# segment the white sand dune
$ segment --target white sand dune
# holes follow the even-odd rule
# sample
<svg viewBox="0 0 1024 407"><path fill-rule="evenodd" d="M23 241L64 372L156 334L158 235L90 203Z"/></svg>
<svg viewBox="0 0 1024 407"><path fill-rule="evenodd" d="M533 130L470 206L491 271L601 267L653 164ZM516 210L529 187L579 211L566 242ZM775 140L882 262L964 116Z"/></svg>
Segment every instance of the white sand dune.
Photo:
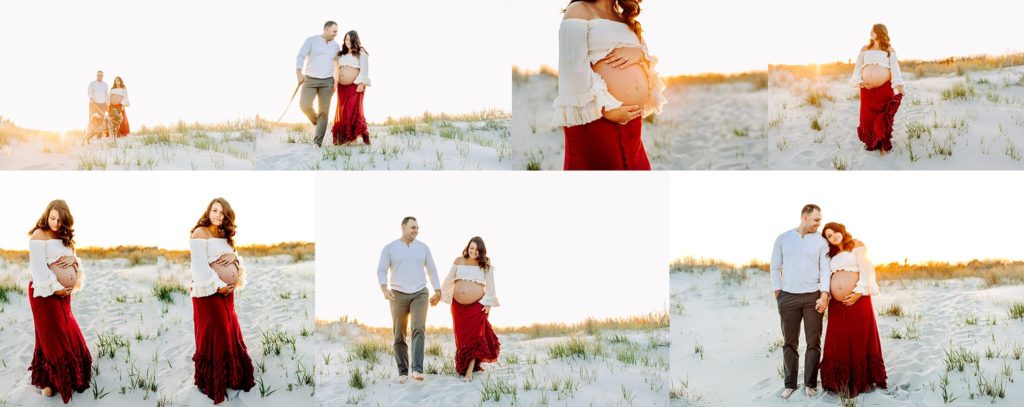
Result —
<svg viewBox="0 0 1024 407"><path fill-rule="evenodd" d="M767 116L767 91L759 89L746 81L713 85L673 85L666 89L665 96L668 100L661 114L647 118L643 124L643 140L653 169L741 169L756 168L757 157L748 157L749 151L756 149L756 145L764 142L763 129ZM564 156L564 139L562 128L551 126L552 103L557 94L557 77L544 73L515 76L513 83L513 134L517 168L525 168L549 170L561 169ZM748 134L741 137L736 136L734 131Z"/></svg>
<svg viewBox="0 0 1024 407"><path fill-rule="evenodd" d="M249 354L255 366L256 387L248 392L228 389L228 399L220 405L269 406L295 406L312 404L315 389L312 385L315 351L313 340L313 302L314 270L312 261L293 263L288 255L262 258L246 258L247 270L247 286L236 293L236 310ZM176 292L173 304L162 304L160 356L158 373L161 397L170 406L188 405L193 406L212 405L212 401L198 390L193 381L194 372L192 358L195 348L191 297ZM186 265L160 261L160 278L173 278L186 286L192 277ZM273 352L274 344L263 339L263 335L279 332L286 338L279 354ZM261 396L261 380L265 391Z"/></svg>
<svg viewBox="0 0 1024 407"><path fill-rule="evenodd" d="M906 94L894 122L893 153L881 158L878 153L865 151L857 136L859 120L859 91L847 85L848 76L811 80L798 78L783 69L770 72L772 93L767 141L758 150L763 160L755 167L779 169L864 169L897 170L1024 169L1024 65L1015 67L923 78L917 78L911 73L904 73ZM811 91L828 94L819 107L808 105L807 96ZM962 89L962 98L955 92ZM812 128L813 121L820 130Z"/></svg>
<svg viewBox="0 0 1024 407"><path fill-rule="evenodd" d="M554 346L563 345L570 340L565 337L528 338L522 334L499 335L502 346L499 362L483 365L485 372L477 372L472 383L466 383L454 373L454 340L451 334L427 334L426 381L418 382L411 379L405 384L397 384L397 368L391 352L391 336L366 331L350 323L335 322L317 326L320 348L317 405L332 406L345 404L402 406L427 405L462 406L497 405L554 405L577 406L606 405L665 406L668 402L668 344L666 332L602 332L598 335L578 336L588 351L587 356L553 357L549 350ZM362 383L356 384L353 377L357 371ZM594 354L594 346L600 347L599 355Z"/></svg>
<svg viewBox="0 0 1024 407"><path fill-rule="evenodd" d="M263 170L488 170L511 168L511 143L507 119L480 121L441 121L403 125L371 125L369 129L371 145L365 145L359 140L350 145L333 146L329 128L322 149L317 149L313 143L313 126L291 125L268 132L261 132L256 147L256 168Z"/></svg>
<svg viewBox="0 0 1024 407"><path fill-rule="evenodd" d="M169 131L155 134L131 135L124 137L95 140L89 144L84 144L80 135L69 135L62 138L41 137L9 140L7 145L0 144L0 169L11 170L245 170L254 168L254 144L251 130L221 132L194 130L175 132Z"/></svg>
<svg viewBox="0 0 1024 407"><path fill-rule="evenodd" d="M852 400L858 405L943 405L942 390L943 376L948 377L946 388L955 405L1019 405L1024 399L1024 375L1024 320L1008 318L1008 306L1024 296L1024 285L986 288L979 279L882 282L881 293L873 298L888 376L888 390L874 389ZM714 268L701 272L680 272L671 274L672 312L672 342L671 357L673 405L835 405L843 403L837 395L823 392L810 400L799 391L787 402L778 398L784 387L781 375L782 351L778 314L767 273L759 270L736 272L725 278L719 270ZM947 372L944 360L947 350L961 350L973 353L979 360L977 364L968 363L964 370ZM981 394L982 383L1001 384L1005 389L1005 398ZM885 315L882 311L894 304L902 306L904 317ZM801 336L801 354L806 343Z"/></svg>
<svg viewBox="0 0 1024 407"><path fill-rule="evenodd" d="M155 265L132 266L124 259L91 261L86 258L82 264L87 274L84 289L73 296L72 308L93 357L93 381L91 388L82 393L75 393L70 404L77 406L123 406L156 405L157 395L151 386L155 386L157 347L160 330L156 324L158 304L151 291L157 274ZM30 384L30 373L27 369L32 358L34 346L34 326L27 295L10 292L9 303L0 303L0 360L0 406L64 406L59 394L49 398L42 397L37 389ZM0 280L8 276L26 291L29 278L26 264L11 264L0 261ZM115 355L101 354L99 347L100 335L110 338L117 337L123 340L122 345L109 348Z"/></svg>

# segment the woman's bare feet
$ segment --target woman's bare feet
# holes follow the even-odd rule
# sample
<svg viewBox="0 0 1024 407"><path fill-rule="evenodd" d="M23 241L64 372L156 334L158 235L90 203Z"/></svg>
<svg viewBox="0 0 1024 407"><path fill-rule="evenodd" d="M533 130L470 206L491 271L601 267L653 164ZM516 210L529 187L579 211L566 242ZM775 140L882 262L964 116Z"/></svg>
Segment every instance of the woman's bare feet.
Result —
<svg viewBox="0 0 1024 407"><path fill-rule="evenodd" d="M463 379L464 382L471 382L473 379L473 374L475 369L476 363L476 359L474 359L470 361L470 362L465 375Z"/></svg>
<svg viewBox="0 0 1024 407"><path fill-rule="evenodd" d="M41 394L46 397L50 397L53 396L54 393L51 387L47 387L43 389L42 388Z"/></svg>

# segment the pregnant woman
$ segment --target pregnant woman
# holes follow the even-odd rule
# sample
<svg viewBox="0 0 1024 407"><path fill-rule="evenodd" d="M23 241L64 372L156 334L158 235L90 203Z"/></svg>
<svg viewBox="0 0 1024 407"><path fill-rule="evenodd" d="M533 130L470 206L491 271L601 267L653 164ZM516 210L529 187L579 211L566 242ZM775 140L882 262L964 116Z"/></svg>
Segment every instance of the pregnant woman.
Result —
<svg viewBox="0 0 1024 407"><path fill-rule="evenodd" d="M125 108L129 106L130 104L126 87L121 77L116 77L114 81L113 86L108 97L109 103L109 115L111 123L110 133L115 134L119 137L127 136L130 132L129 125Z"/></svg>
<svg viewBox="0 0 1024 407"><path fill-rule="evenodd" d="M35 346L30 368L32 385L42 390L41 394L48 397L59 393L65 405L71 400L73 390L80 393L89 388L92 358L82 333L71 309L71 294L82 288L84 275L74 249L74 220L64 200L53 200L48 206L29 233L30 269L31 278L28 287L28 294L35 330Z"/></svg>
<svg viewBox="0 0 1024 407"><path fill-rule="evenodd" d="M341 50L338 55L338 66L335 77L338 92L338 104L332 130L334 146L353 142L360 136L364 144L370 145L368 127L364 116L363 103L365 88L370 85L368 66L368 56L366 50L362 46L358 33L353 30L345 34Z"/></svg>
<svg viewBox="0 0 1024 407"><path fill-rule="evenodd" d="M500 351L500 343L488 320L490 308L499 306L494 284L494 269L490 262L484 242L481 237L473 237L464 249L461 256L456 258L450 271L443 282L441 300L452 305L451 309L456 346L455 364L456 372L464 377L464 382L472 381L474 371L484 371L480 364L496 362Z"/></svg>
<svg viewBox="0 0 1024 407"><path fill-rule="evenodd" d="M191 292L194 314L194 326L196 349L193 359L195 370L194 384L216 404L225 400L228 388L243 390L247 392L255 385L253 365L247 351L234 306L234 291L244 285L245 271L241 264L241 259L234 250L235 214L228 202L222 198L216 198L209 203L206 210L191 232L191 268L193 278Z"/></svg>
<svg viewBox="0 0 1024 407"><path fill-rule="evenodd" d="M650 170L650 164L641 138L642 118L660 112L665 99L661 92L665 87L654 69L657 60L649 53L641 35L640 23L636 19L640 11L639 0L574 0L566 7L559 31L559 64L558 95L554 103L554 125L563 127L565 142L564 170Z"/></svg>
<svg viewBox="0 0 1024 407"><path fill-rule="evenodd" d="M821 382L824 389L852 398L868 390L872 385L885 389L887 379L875 316L870 297L879 293L873 265L867 257L865 246L850 235L843 224L827 223L822 233L828 242L831 273L831 299L828 309L828 319L823 356L820 365Z"/></svg>
<svg viewBox="0 0 1024 407"><path fill-rule="evenodd" d="M881 155L885 155L892 147L891 141L894 119L904 94L904 83L896 54L890 43L887 28L881 24L875 24L872 28L869 43L860 50L850 84L860 89L861 96L860 117L858 136L868 151L879 150Z"/></svg>

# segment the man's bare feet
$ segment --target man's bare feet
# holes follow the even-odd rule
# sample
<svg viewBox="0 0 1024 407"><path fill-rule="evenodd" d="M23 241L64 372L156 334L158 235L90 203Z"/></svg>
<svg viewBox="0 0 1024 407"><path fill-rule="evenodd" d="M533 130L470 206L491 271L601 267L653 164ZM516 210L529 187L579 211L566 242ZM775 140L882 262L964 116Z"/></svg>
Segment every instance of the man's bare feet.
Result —
<svg viewBox="0 0 1024 407"><path fill-rule="evenodd" d="M796 389L792 389L786 388L782 393L781 398L784 399L788 399L794 393Z"/></svg>
<svg viewBox="0 0 1024 407"><path fill-rule="evenodd" d="M50 397L53 396L54 393L51 387L47 387L43 389L42 388L41 394L46 397Z"/></svg>
<svg viewBox="0 0 1024 407"><path fill-rule="evenodd" d="M424 381L425 379L424 375L422 373L418 372L412 372L412 378L418 381Z"/></svg>
<svg viewBox="0 0 1024 407"><path fill-rule="evenodd" d="M397 380L398 384L403 384L407 381L408 377L407 375L400 375Z"/></svg>
<svg viewBox="0 0 1024 407"><path fill-rule="evenodd" d="M814 397L816 396L817 392L816 388L806 387L805 388L805 395L808 397Z"/></svg>

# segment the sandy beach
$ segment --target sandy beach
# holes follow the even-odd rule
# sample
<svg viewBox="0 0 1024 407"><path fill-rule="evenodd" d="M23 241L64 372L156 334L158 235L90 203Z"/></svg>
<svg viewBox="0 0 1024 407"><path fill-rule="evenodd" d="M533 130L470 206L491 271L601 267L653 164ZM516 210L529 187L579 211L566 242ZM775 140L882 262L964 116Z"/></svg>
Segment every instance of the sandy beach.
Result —
<svg viewBox="0 0 1024 407"><path fill-rule="evenodd" d="M849 74L808 78L796 75L786 69L773 69L770 73L770 118L767 125L767 139L752 153L759 157L758 168L789 169L884 170L1024 169L1024 65L1004 68L923 76L904 71L906 94L895 118L893 134L893 151L882 158L877 152L865 151L857 136L860 91L848 85Z"/></svg>
<svg viewBox="0 0 1024 407"><path fill-rule="evenodd" d="M236 293L236 310L249 354L255 367L256 386L248 392L229 389L224 406L249 406L310 405L316 391L314 379L313 306L314 269L312 260L295 261L290 255L244 258L247 270L247 286ZM193 384L193 363L191 359L195 349L192 305L187 289L192 276L186 263L162 259L159 265L160 285L167 288L171 302L160 302L160 326L164 333L161 337L159 367L160 395L162 406L189 405L193 406L212 405L212 401L200 392ZM179 283L184 292L172 288Z"/></svg>
<svg viewBox="0 0 1024 407"><path fill-rule="evenodd" d="M498 362L483 365L485 372L476 372L473 383L465 383L454 372L454 338L450 331L432 331L427 334L425 357L426 381L418 382L411 379L405 384L396 383L397 369L391 351L390 330L363 327L344 318L340 321L318 323L317 334L319 344L317 405L387 405L398 406L431 405L471 406L490 405L551 405L580 406L601 405L624 406L667 406L668 376L668 348L667 329L614 330L598 328L569 335L533 335L526 333L506 333L496 328L502 345Z"/></svg>
<svg viewBox="0 0 1024 407"><path fill-rule="evenodd" d="M93 381L89 389L82 393L74 393L70 406L122 406L155 405L158 399L156 376L159 338L165 333L157 324L159 303L151 291L156 279L156 264L135 264L129 259L90 260L83 256L83 268L86 274L85 286L80 292L73 294L72 309L88 344L93 360ZM21 288L21 292L9 291L7 303L0 300L0 352L3 356L0 372L0 406L64 406L59 396L44 398L36 388L30 384L30 373L27 369L33 354L34 334L33 319L26 292L29 279L27 264L0 259L0 283L5 291L11 286Z"/></svg>
<svg viewBox="0 0 1024 407"><path fill-rule="evenodd" d="M349 145L333 146L329 128L322 148L317 149L313 143L314 127L308 124L284 124L260 132L256 147L256 168L264 170L489 170L509 168L512 155L508 113L499 112L482 112L477 114L457 115L425 115L421 117L396 119L383 123L370 123L369 128L371 145L366 145L359 140Z"/></svg>
<svg viewBox="0 0 1024 407"><path fill-rule="evenodd" d="M776 304L772 298L768 273L758 269L725 269L709 266L671 273L672 313L672 405L741 405L754 403L769 405L920 405L1018 405L1024 398L1024 366L1023 305L1024 284L989 285L980 278L880 281L881 293L873 298L888 377L888 389L874 389L851 400L824 391L810 399L799 391L786 402L779 397L784 388L782 376L782 338ZM801 355L806 342L801 335Z"/></svg>

